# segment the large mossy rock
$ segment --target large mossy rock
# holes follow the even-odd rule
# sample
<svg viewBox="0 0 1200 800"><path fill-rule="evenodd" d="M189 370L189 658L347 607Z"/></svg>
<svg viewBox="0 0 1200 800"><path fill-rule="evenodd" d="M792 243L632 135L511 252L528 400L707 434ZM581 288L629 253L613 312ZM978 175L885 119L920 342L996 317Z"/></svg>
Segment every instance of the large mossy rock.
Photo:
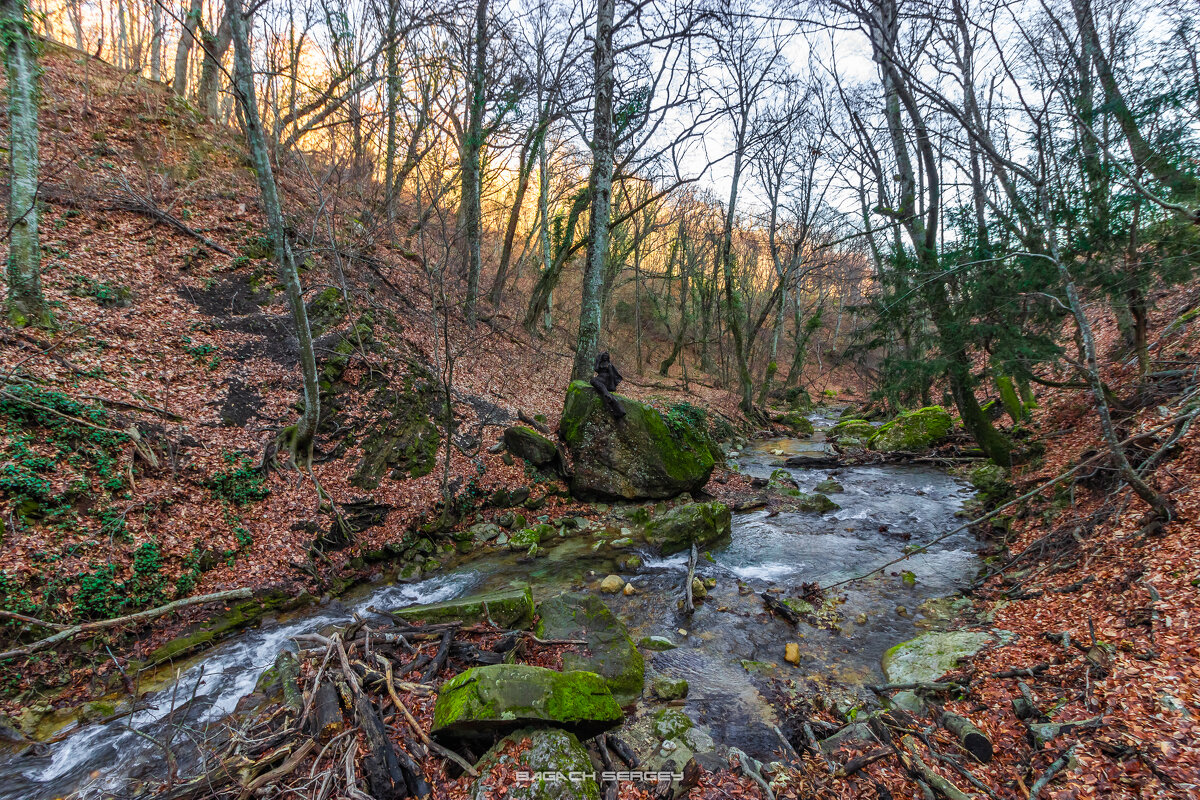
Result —
<svg viewBox="0 0 1200 800"><path fill-rule="evenodd" d="M563 653L563 668L569 670L584 670L599 674L618 701L624 705L637 699L643 692L645 676L645 662L624 625L596 595L565 593L542 602L536 609L540 618L536 630L538 637L545 639L582 639L587 641L588 654Z"/></svg>
<svg viewBox="0 0 1200 800"><path fill-rule="evenodd" d="M560 672L536 666L515 664L498 664L467 669L439 687L431 731L434 738L446 745L485 741L489 743L517 729L531 725L560 728L585 739L622 724L624 715L603 678L593 672L577 671Z"/></svg>
<svg viewBox="0 0 1200 800"><path fill-rule="evenodd" d="M530 586L526 584L508 589L478 594L437 603L411 606L391 611L392 615L408 620L422 620L428 623L459 621L470 623L477 622L489 622L501 627L511 629L525 628L533 621L534 605Z"/></svg>
<svg viewBox="0 0 1200 800"><path fill-rule="evenodd" d="M851 447L865 447L877 431L877 427L864 420L856 419L847 419L839 422L830 429L827 438L834 440L838 447L844 448Z"/></svg>
<svg viewBox="0 0 1200 800"><path fill-rule="evenodd" d="M961 630L945 632L928 632L894 646L885 653L882 660L883 671L889 683L921 683L934 682L944 674L955 668L960 660L974 655L995 639L989 632ZM892 696L891 703L906 710L918 712L924 707L921 700L913 691L901 691Z"/></svg>
<svg viewBox="0 0 1200 800"><path fill-rule="evenodd" d="M487 752L477 765L480 776L472 784L469 797L475 800L599 800L599 786L590 775L595 771L587 751L575 736L561 729L525 728L508 735ZM537 780L519 783L509 780L510 770L541 774ZM575 781L567 779L572 774L588 776Z"/></svg>
<svg viewBox="0 0 1200 800"><path fill-rule="evenodd" d="M514 426L506 429L503 435L503 439L505 446L513 455L521 458L537 467L543 467L553 464L558 458L557 444L531 428L520 426Z"/></svg>
<svg viewBox="0 0 1200 800"><path fill-rule="evenodd" d="M432 418L436 410L436 387L430 373L422 368L415 368L399 384L382 387L375 392L366 406L372 420L346 440L361 442L362 460L349 482L358 488L370 490L378 487L386 474L398 479L424 476L433 470L440 441L440 433Z"/></svg>
<svg viewBox="0 0 1200 800"><path fill-rule="evenodd" d="M609 414L595 390L587 382L575 381L569 386L560 425L560 432L573 461L571 492L581 498L661 499L699 490L707 483L715 463L706 431L683 422L670 427L660 413L651 406L617 395L627 415L618 421Z"/></svg>
<svg viewBox="0 0 1200 800"><path fill-rule="evenodd" d="M774 421L790 428L795 433L799 435L809 435L813 434L815 429L813 424L809 418L801 411L793 411L775 417Z"/></svg>
<svg viewBox="0 0 1200 800"><path fill-rule="evenodd" d="M953 422L948 412L940 406L932 406L908 412L904 412L878 429L870 439L870 448L882 452L904 451L913 452L925 450L947 436L953 427Z"/></svg>
<svg viewBox="0 0 1200 800"><path fill-rule="evenodd" d="M693 542L701 549L710 547L728 539L731 534L732 511L725 504L715 501L682 505L650 519L643 528L643 538L662 555L668 555L690 549Z"/></svg>

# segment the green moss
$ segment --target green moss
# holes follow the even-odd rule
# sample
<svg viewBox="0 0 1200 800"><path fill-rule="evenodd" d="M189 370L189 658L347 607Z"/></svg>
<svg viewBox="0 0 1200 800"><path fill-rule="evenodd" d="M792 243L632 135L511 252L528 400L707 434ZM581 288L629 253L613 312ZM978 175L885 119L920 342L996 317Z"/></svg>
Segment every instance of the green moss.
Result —
<svg viewBox="0 0 1200 800"><path fill-rule="evenodd" d="M688 414L676 411L670 424L657 410L648 405L617 395L627 414L619 423L608 414L595 390L587 383L576 381L569 386L559 430L576 466L571 488L577 496L612 496L630 498L662 498L701 488L707 480L715 463L713 452L715 447L704 429L688 422Z"/></svg>
<svg viewBox="0 0 1200 800"><path fill-rule="evenodd" d="M658 711L655 715L654 730L655 736L664 741L670 739L681 739L694 725L693 721L683 712L673 708L665 708Z"/></svg>
<svg viewBox="0 0 1200 800"><path fill-rule="evenodd" d="M409 620L422 620L428 623L452 621L475 622L491 622L502 627L513 629L524 628L532 622L534 614L534 605L530 586L526 584L515 588L474 595L440 603L412 606L391 611L393 615Z"/></svg>
<svg viewBox="0 0 1200 800"><path fill-rule="evenodd" d="M587 639L587 654L567 653L563 655L564 669L584 670L600 674L619 701L628 702L640 697L644 685L645 667L644 658L632 641L624 624L614 616L602 600L593 595L563 594L545 601L537 607L540 618L536 631L539 638Z"/></svg>
<svg viewBox="0 0 1200 800"><path fill-rule="evenodd" d="M878 429L870 440L870 447L875 450L887 452L902 451L922 451L946 437L951 431L953 424L951 417L945 409L939 406L931 406L901 414Z"/></svg>
<svg viewBox="0 0 1200 800"><path fill-rule="evenodd" d="M434 712L432 731L434 736L443 739L476 738L538 722L554 725L584 735L594 735L620 723L624 716L605 682L598 674L584 671L559 672L535 666L515 664L500 664L468 669L446 682L439 690Z"/></svg>

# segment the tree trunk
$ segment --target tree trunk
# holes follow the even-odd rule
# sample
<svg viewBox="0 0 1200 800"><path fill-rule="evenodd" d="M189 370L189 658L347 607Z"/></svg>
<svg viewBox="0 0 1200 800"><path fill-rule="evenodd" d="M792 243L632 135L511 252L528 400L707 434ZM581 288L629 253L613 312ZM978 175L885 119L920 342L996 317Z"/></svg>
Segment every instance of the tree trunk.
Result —
<svg viewBox="0 0 1200 800"><path fill-rule="evenodd" d="M753 407L753 387L748 358L749 344L746 340L745 329L746 325L745 314L741 293L736 284L735 273L736 258L733 252L732 239L738 196L738 188L745 156L745 137L749 122L744 111L740 123L734 155L734 162L729 199L725 216L721 242L718 252L718 262L723 273L725 291L727 324L733 339L735 358L741 399L739 406L743 412L749 413Z"/></svg>
<svg viewBox="0 0 1200 800"><path fill-rule="evenodd" d="M507 280L522 205L532 174L533 156L539 147L539 140L544 134L544 123L539 120L538 127L533 131L529 146L523 148L519 154L518 175L518 183L507 223L497 274L489 295L489 301L494 308L499 306Z"/></svg>
<svg viewBox="0 0 1200 800"><path fill-rule="evenodd" d="M582 287L580 317L575 358L571 376L572 380L588 380L592 374L595 358L598 352L602 306L602 286L610 248L611 197L614 149L613 112L614 74L613 30L615 15L615 0L598 0L596 31L593 53L595 76L592 153L593 161L589 183L591 213L589 227L589 236Z"/></svg>
<svg viewBox="0 0 1200 800"><path fill-rule="evenodd" d="M396 195L396 167L395 162L397 154L397 120L399 97L401 91L398 61L398 0L388 0L387 39L385 56L386 80L385 118L386 127L385 142L385 217L387 221L389 242L395 245L396 239L395 235L396 213L395 205Z"/></svg>
<svg viewBox="0 0 1200 800"><path fill-rule="evenodd" d="M220 111L219 97L220 79L220 64L231 43L231 35L227 13L222 15L215 36L205 31L202 37L207 51L203 55L200 80L198 89L199 103L208 119L214 122L219 121Z"/></svg>
<svg viewBox="0 0 1200 800"><path fill-rule="evenodd" d="M151 23L152 27L150 44L151 54L150 64L151 80L157 82L161 80L162 44L162 29L161 8L157 2L151 2Z"/></svg>
<svg viewBox="0 0 1200 800"><path fill-rule="evenodd" d="M5 30L4 45L9 97L9 158L10 192L8 208L9 252L7 271L9 290L7 314L14 325L48 325L51 320L41 290L37 198L39 178L38 128L38 78L30 28L22 0L1 0L0 13Z"/></svg>
<svg viewBox="0 0 1200 800"><path fill-rule="evenodd" d="M189 11L183 20L183 28L176 50L174 66L174 77L172 87L175 96L186 97L187 87L188 63L194 35L202 17L202 0L191 0Z"/></svg>
<svg viewBox="0 0 1200 800"><path fill-rule="evenodd" d="M483 143L484 87L484 64L486 56L487 0L477 0L470 85L470 100L467 129L464 138L461 181L461 212L464 240L463 245L467 279L467 288L464 309L464 314L469 325L474 326L482 265L481 240L482 213L481 206L481 177L480 154Z"/></svg>
<svg viewBox="0 0 1200 800"><path fill-rule="evenodd" d="M318 374L311 333L296 264L287 234L254 91L252 58L239 0L226 0L235 54L235 89L243 109L247 141L259 186L269 234L272 240L278 274L288 300L299 345L299 358L303 376L304 411L300 420L282 435L282 442L297 460L311 465L312 446L320 416Z"/></svg>

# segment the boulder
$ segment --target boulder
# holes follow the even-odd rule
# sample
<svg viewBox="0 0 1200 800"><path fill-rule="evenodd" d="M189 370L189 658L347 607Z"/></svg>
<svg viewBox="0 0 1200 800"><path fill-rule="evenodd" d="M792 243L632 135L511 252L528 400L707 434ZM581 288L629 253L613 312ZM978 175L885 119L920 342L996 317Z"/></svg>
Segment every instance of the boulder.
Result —
<svg viewBox="0 0 1200 800"><path fill-rule="evenodd" d="M565 593L542 602L537 608L540 619L536 629L537 636L544 639L582 639L587 641L588 655L567 652L563 656L563 668L569 670L585 670L599 674L618 701L623 704L631 702L641 696L644 684L645 662L629 635L626 626L616 618L601 599L594 595Z"/></svg>
<svg viewBox="0 0 1200 800"><path fill-rule="evenodd" d="M803 452L788 457L785 461L786 467L801 468L827 468L839 466L839 458L835 455L822 452Z"/></svg>
<svg viewBox="0 0 1200 800"><path fill-rule="evenodd" d="M717 544L727 539L731 534L732 512L724 503L714 502L694 503L678 506L665 513L651 518L643 527L643 539L663 555L667 555L690 549L693 542L701 549Z"/></svg>
<svg viewBox="0 0 1200 800"><path fill-rule="evenodd" d="M625 581L618 575L612 574L603 579L600 585L600 592L607 594L615 594L620 592L624 589Z"/></svg>
<svg viewBox="0 0 1200 800"><path fill-rule="evenodd" d="M795 433L799 435L812 435L814 432L814 426L810 419L801 411L794 411L775 417L774 421L788 427Z"/></svg>
<svg viewBox="0 0 1200 800"><path fill-rule="evenodd" d="M491 741L528 725L559 728L586 739L620 725L624 715L603 679L595 673L580 671L559 672L537 666L514 664L498 664L467 669L439 687L431 731L432 737L449 746L470 742Z"/></svg>
<svg viewBox="0 0 1200 800"><path fill-rule="evenodd" d="M469 623L490 621L501 627L512 629L524 628L533 621L534 607L530 586L525 584L508 589L468 596L438 603L412 606L392 611L393 615L408 620L422 620L429 623L460 621Z"/></svg>
<svg viewBox="0 0 1200 800"><path fill-rule="evenodd" d="M671 701L685 698L689 690L689 685L686 679L673 679L663 675L653 678L651 689L654 697L662 701Z"/></svg>
<svg viewBox="0 0 1200 800"><path fill-rule="evenodd" d="M840 493L844 492L844 487L832 478L827 478L814 486L815 491L823 494L836 493Z"/></svg>
<svg viewBox="0 0 1200 800"><path fill-rule="evenodd" d="M883 452L903 451L912 452L924 451L946 437L954 425L948 412L940 406L931 406L908 412L903 412L894 419L881 426L870 439L869 445L871 449Z"/></svg>
<svg viewBox="0 0 1200 800"><path fill-rule="evenodd" d="M972 656L993 640L991 633L980 631L960 630L943 632L928 632L894 646L886 652L882 660L883 671L889 683L917 683L932 682L956 667L960 659ZM913 691L902 691L892 695L891 704L916 713L922 710L924 704Z"/></svg>
<svg viewBox="0 0 1200 800"><path fill-rule="evenodd" d="M512 454L523 459L537 467L543 467L555 463L558 458L558 451L556 443L531 428L522 426L514 426L506 429L503 434L503 440L506 447Z"/></svg>
<svg viewBox="0 0 1200 800"><path fill-rule="evenodd" d="M595 390L587 382L575 381L569 386L559 430L574 463L570 489L575 496L585 499L610 497L632 499L657 499L700 490L708 481L714 466L711 444L705 431L680 419L670 426L660 413L652 407L621 396L617 396L627 414L618 421L609 414Z"/></svg>
<svg viewBox="0 0 1200 800"><path fill-rule="evenodd" d="M491 800L502 797L506 800L599 800L599 786L591 775L595 771L587 751L574 735L564 730L552 728L525 728L509 734L487 752L477 766L481 776L472 783L469 797L473 800ZM512 770L540 774L536 780L517 782L511 780ZM579 780L569 780L571 774L585 776Z"/></svg>
<svg viewBox="0 0 1200 800"><path fill-rule="evenodd" d="M800 492L797 496L796 504L799 510L804 511L820 513L826 513L831 511L840 510L841 507L824 494L820 493L804 493Z"/></svg>

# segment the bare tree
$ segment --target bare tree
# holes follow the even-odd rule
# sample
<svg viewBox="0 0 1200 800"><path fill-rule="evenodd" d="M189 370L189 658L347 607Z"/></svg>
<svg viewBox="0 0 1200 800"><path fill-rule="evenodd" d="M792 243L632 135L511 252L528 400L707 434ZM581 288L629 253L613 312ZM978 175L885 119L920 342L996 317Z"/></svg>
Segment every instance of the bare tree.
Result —
<svg viewBox="0 0 1200 800"><path fill-rule="evenodd" d="M304 409L300 421L280 433L280 445L289 451L293 459L307 467L311 464L313 443L320 418L320 400L317 368L310 327L295 259L288 237L259 111L254 87L252 58L241 7L240 0L227 0L227 16L229 20L235 55L235 90L243 112L243 120L248 146L258 182L269 235L272 240L277 270L289 304L298 340L300 364L303 376Z"/></svg>
<svg viewBox="0 0 1200 800"><path fill-rule="evenodd" d="M7 266L9 289L7 314L10 320L16 325L48 325L51 320L41 289L37 198L39 182L38 124L38 79L27 9L22 0L0 0L0 20L4 33L4 54L7 70L9 105L9 179L8 228L9 250Z"/></svg>

